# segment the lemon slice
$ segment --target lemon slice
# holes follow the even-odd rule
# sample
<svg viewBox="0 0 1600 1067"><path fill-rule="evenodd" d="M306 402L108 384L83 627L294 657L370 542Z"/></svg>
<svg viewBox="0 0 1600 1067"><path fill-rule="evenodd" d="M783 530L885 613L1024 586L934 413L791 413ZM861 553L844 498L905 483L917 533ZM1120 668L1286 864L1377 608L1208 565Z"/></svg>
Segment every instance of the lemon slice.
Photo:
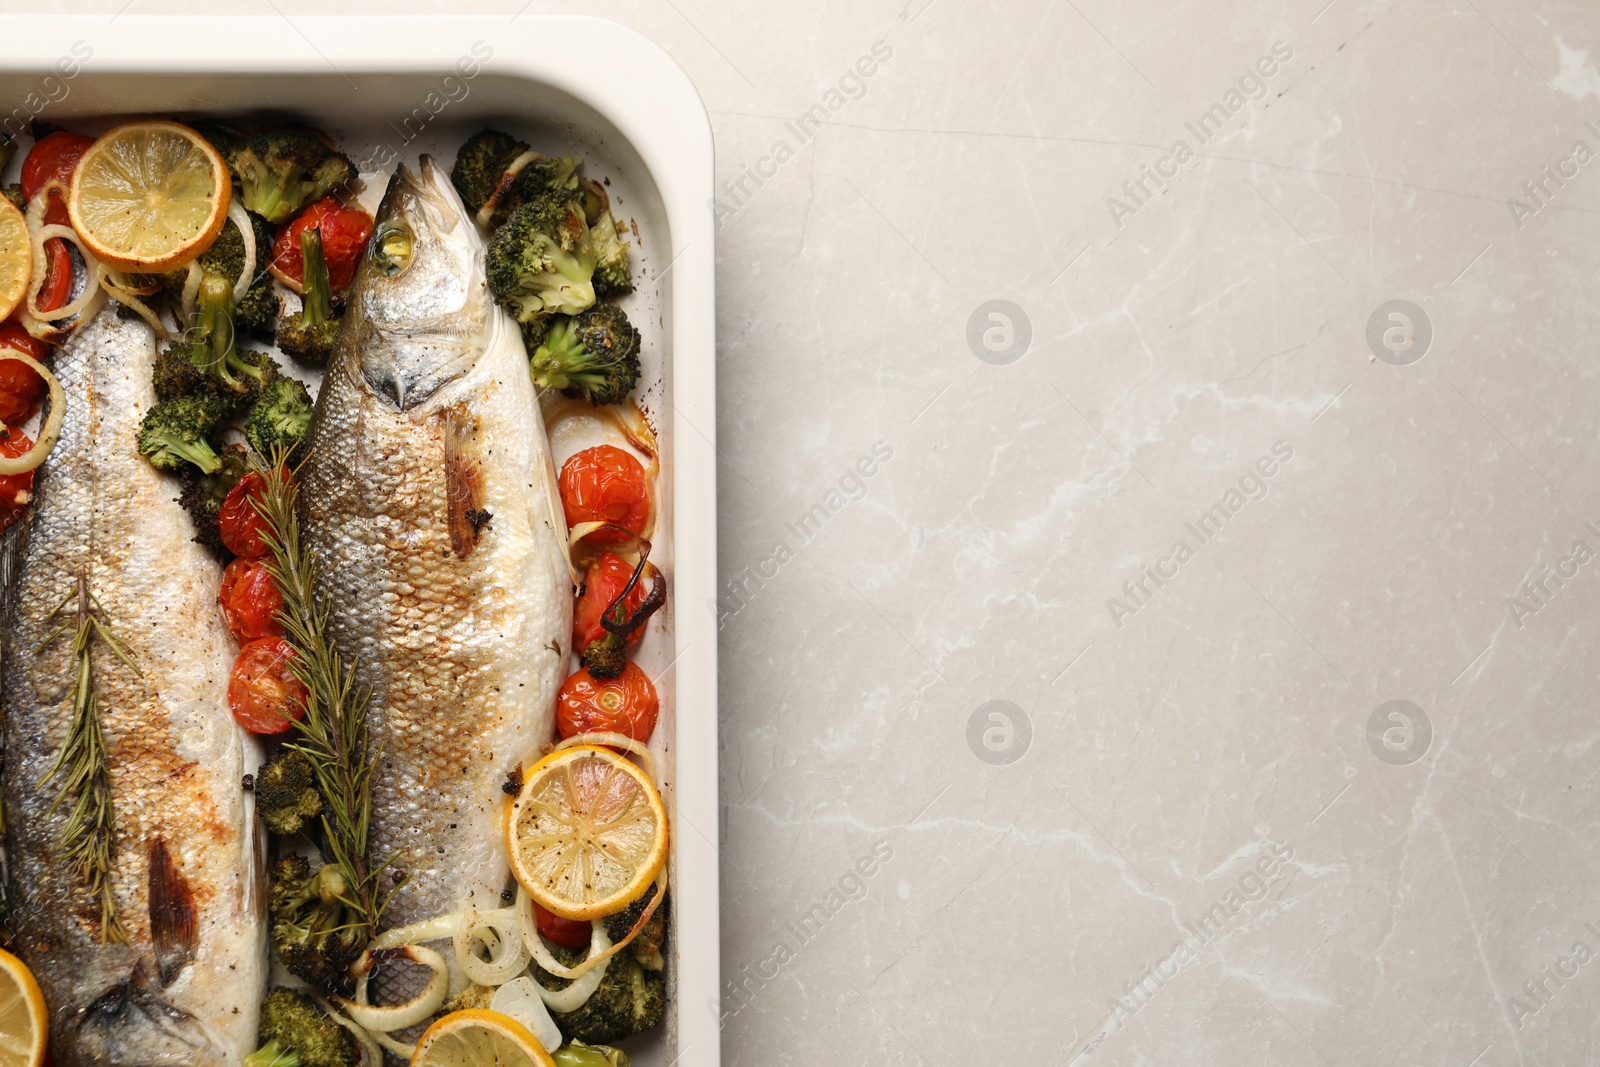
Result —
<svg viewBox="0 0 1600 1067"><path fill-rule="evenodd" d="M431 1025L418 1043L410 1061L411 1067L554 1067L554 1061L528 1029L510 1017L491 1010L467 1009L446 1015Z"/></svg>
<svg viewBox="0 0 1600 1067"><path fill-rule="evenodd" d="M8 199L0 198L0 320L8 317L22 301L27 292L31 277L32 260L29 231L23 215Z"/></svg>
<svg viewBox="0 0 1600 1067"><path fill-rule="evenodd" d="M646 892L666 861L668 837L667 816L658 791L637 766L609 748L578 746L551 753L529 769L507 820L508 851L514 876L536 902L556 915L573 920L595 919L621 910Z"/></svg>
<svg viewBox="0 0 1600 1067"><path fill-rule="evenodd" d="M231 179L222 157L199 133L181 124L163 121L125 123L104 134L85 153L75 170L67 202L71 224L93 256L115 269L145 273L165 271L184 264L210 247L224 226L231 197Z"/></svg>
<svg viewBox="0 0 1600 1067"><path fill-rule="evenodd" d="M0 1067L38 1067L43 1062L47 1043L47 1018L43 995L29 969L14 956L0 949Z"/></svg>

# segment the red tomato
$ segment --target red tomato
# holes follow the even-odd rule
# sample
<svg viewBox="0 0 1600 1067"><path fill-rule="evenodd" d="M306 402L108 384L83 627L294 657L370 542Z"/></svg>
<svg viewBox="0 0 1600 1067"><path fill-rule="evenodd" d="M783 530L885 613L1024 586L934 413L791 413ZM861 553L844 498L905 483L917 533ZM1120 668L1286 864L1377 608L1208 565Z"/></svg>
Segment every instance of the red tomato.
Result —
<svg viewBox="0 0 1600 1067"><path fill-rule="evenodd" d="M564 463L559 476L559 489L568 526L597 521L618 525L635 534L644 531L650 516L650 496L643 466L632 454L612 445L600 445L576 453ZM618 542L628 540L623 534L602 530L589 535L589 540L598 543Z"/></svg>
<svg viewBox="0 0 1600 1067"><path fill-rule="evenodd" d="M9 527L22 513L32 498L31 492L34 482L35 471L30 471L22 474L0 476L0 530ZM15 458L26 454L33 446L33 441L19 430L0 428L0 456Z"/></svg>
<svg viewBox="0 0 1600 1067"><path fill-rule="evenodd" d="M274 275L298 292L303 284L301 233L313 227L320 227L325 261L328 269L331 290L336 295L350 288L373 228L373 218L361 210L344 206L335 198L330 196L313 203L280 232L274 243L271 269Z"/></svg>
<svg viewBox="0 0 1600 1067"><path fill-rule="evenodd" d="M589 921L566 919L555 915L534 902L537 932L547 940L561 947L572 949L585 949L591 944L592 926Z"/></svg>
<svg viewBox="0 0 1600 1067"><path fill-rule="evenodd" d="M659 700L655 687L647 675L632 661L627 661L621 675L613 679L595 679L585 667L567 678L559 690L556 722L559 735L564 739L583 733L610 732L623 734L643 743L648 742L658 720Z"/></svg>
<svg viewBox="0 0 1600 1067"><path fill-rule="evenodd" d="M37 300L39 311L53 311L68 304L73 277L73 267L66 241L61 238L51 238L45 242L45 249L48 259L46 276L41 285Z"/></svg>
<svg viewBox="0 0 1600 1067"><path fill-rule="evenodd" d="M269 531L265 521L256 510L253 502L265 491L264 479L254 471L249 471L231 489L220 508L218 520L220 537L225 547L236 555L248 559L259 559L268 555L270 550L264 537Z"/></svg>
<svg viewBox="0 0 1600 1067"><path fill-rule="evenodd" d="M583 590L574 608L574 651L580 652L592 641L606 635L600 619L626 586L635 568L616 553L604 552L590 566L583 583ZM649 588L649 579L643 575L623 603L627 613L630 617L646 599ZM645 627L641 626L626 638L627 647L637 645L642 638Z"/></svg>
<svg viewBox="0 0 1600 1067"><path fill-rule="evenodd" d="M94 142L93 138L57 130L39 140L30 151L22 166L20 179L25 200L32 201L43 187L52 180L61 182L64 187L69 187L78 161ZM46 224L68 225L70 220L62 197L53 197L47 209L44 220Z"/></svg>
<svg viewBox="0 0 1600 1067"><path fill-rule="evenodd" d="M291 665L295 653L287 641L279 637L267 637L250 642L243 647L235 663L228 689L229 708L241 726L253 734L279 734L288 730L303 716L308 690L292 672Z"/></svg>
<svg viewBox="0 0 1600 1067"><path fill-rule="evenodd" d="M283 609L283 599L267 568L261 561L241 558L233 560L224 570L218 599L230 631L241 646L263 637L281 637L285 632L276 615Z"/></svg>
<svg viewBox="0 0 1600 1067"><path fill-rule="evenodd" d="M2 359L0 363L0 423L13 426L26 422L38 409L47 390L43 379L33 368L15 359ZM0 349L12 349L26 354L37 360L43 360L47 347L44 343L31 337L18 323L0 323Z"/></svg>

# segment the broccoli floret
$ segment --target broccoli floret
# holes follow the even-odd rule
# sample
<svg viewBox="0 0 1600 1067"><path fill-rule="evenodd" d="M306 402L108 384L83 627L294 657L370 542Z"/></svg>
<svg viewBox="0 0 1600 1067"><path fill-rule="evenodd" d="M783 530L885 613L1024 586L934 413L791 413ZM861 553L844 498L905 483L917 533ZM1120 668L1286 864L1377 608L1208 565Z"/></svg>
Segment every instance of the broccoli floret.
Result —
<svg viewBox="0 0 1600 1067"><path fill-rule="evenodd" d="M274 237L272 226L258 216L250 215L250 220L256 247L255 273L244 297L232 308L231 315L237 328L251 334L271 338L273 323L282 307L266 268L270 260ZM204 275L215 275L225 280L231 289L237 282L245 265L244 239L238 228L230 218L216 240L195 262ZM190 268L186 266L157 276L161 286L174 296L181 294L187 283Z"/></svg>
<svg viewBox="0 0 1600 1067"><path fill-rule="evenodd" d="M495 192L511 162L528 149L528 145L503 132L485 129L475 134L462 145L451 171L451 179L470 212L477 213Z"/></svg>
<svg viewBox="0 0 1600 1067"><path fill-rule="evenodd" d="M668 910L671 894L664 896L659 907L654 911L641 932L628 946L634 956L647 970L658 971L665 967L661 951L664 943ZM613 943L621 941L633 928L655 895L651 890L625 909L604 918L607 933Z"/></svg>
<svg viewBox="0 0 1600 1067"><path fill-rule="evenodd" d="M486 258L488 283L498 302L524 323L554 314L578 314L595 304L595 292L592 282L595 260L581 208L575 199L557 206L535 203L520 206L491 239Z"/></svg>
<svg viewBox="0 0 1600 1067"><path fill-rule="evenodd" d="M218 395L222 388L219 380L208 374L192 362L185 346L177 345L168 348L157 356L153 371L153 381L156 398L163 400L189 396Z"/></svg>
<svg viewBox="0 0 1600 1067"><path fill-rule="evenodd" d="M216 396L190 396L158 401L145 415L138 433L138 450L158 469L175 470L185 463L192 464L206 474L218 472L223 464L207 438L220 424L227 414L227 404Z"/></svg>
<svg viewBox="0 0 1600 1067"><path fill-rule="evenodd" d="M180 472L182 488L177 502L188 511L196 530L194 541L209 549L220 559L226 552L221 540L218 525L220 509L228 493L249 468L248 454L243 446L235 444L220 452L221 468L214 473L206 474L191 466L185 465Z"/></svg>
<svg viewBox="0 0 1600 1067"><path fill-rule="evenodd" d="M302 310L283 319L277 328L277 344L285 353L314 364L325 364L331 354L341 322L333 314L331 285L324 255L320 227L312 227L301 233L301 246L304 265Z"/></svg>
<svg viewBox="0 0 1600 1067"><path fill-rule="evenodd" d="M360 1052L351 1033L335 1021L309 997L291 989L281 987L271 990L263 1004L258 1036L261 1048L245 1060L245 1067L357 1067Z"/></svg>
<svg viewBox="0 0 1600 1067"><path fill-rule="evenodd" d="M593 1045L580 1041L572 1041L563 1045L550 1055L558 1067L630 1067L631 1060L627 1053L614 1047L603 1045Z"/></svg>
<svg viewBox="0 0 1600 1067"><path fill-rule="evenodd" d="M350 160L310 131L301 129L278 129L255 135L247 143L231 145L224 155L239 187L241 201L246 209L273 223L281 223L310 203L350 180L356 174Z"/></svg>
<svg viewBox="0 0 1600 1067"><path fill-rule="evenodd" d="M310 822L323 812L322 798L317 790L313 765L304 753L289 747L283 747L260 768L253 784L257 810L263 822L273 833L286 836L302 832Z"/></svg>
<svg viewBox="0 0 1600 1067"><path fill-rule="evenodd" d="M196 316L191 339L173 346L171 351L187 359L204 374L220 383L218 391L229 390L239 403L248 401L279 374L276 362L262 352L240 350L236 344L232 287L223 277L207 274L198 289Z"/></svg>
<svg viewBox="0 0 1600 1067"><path fill-rule="evenodd" d="M503 225L515 211L526 205L535 204L547 209L575 201L581 213L586 200L579 186L578 169L581 165L581 158L576 156L554 158L539 156L527 162L510 180L503 179L494 202L494 208L489 221L491 228Z"/></svg>
<svg viewBox="0 0 1600 1067"><path fill-rule="evenodd" d="M620 954L611 958L601 982L585 1003L573 1013L550 1012L565 1041L601 1044L650 1029L660 1024L665 1014L665 976L646 971L631 954ZM586 955L585 950L573 951L552 947L551 952L566 966L572 966ZM555 989L564 984L536 965L534 977L545 988Z"/></svg>
<svg viewBox="0 0 1600 1067"><path fill-rule="evenodd" d="M604 211L590 227L589 237L596 259L594 275L594 287L597 295L603 297L618 295L630 292L634 287L628 260L629 244L619 233L616 221L609 211Z"/></svg>
<svg viewBox="0 0 1600 1067"><path fill-rule="evenodd" d="M640 335L616 305L598 305L573 318L562 317L555 320L543 342L534 350L530 360L530 369L534 382L542 388L559 388L572 397L582 396L596 406L620 402L636 384L640 371Z"/></svg>
<svg viewBox="0 0 1600 1067"><path fill-rule="evenodd" d="M273 286L270 275L262 273L256 279L236 306L234 316L239 329L249 334L266 339L274 338L274 325L281 312L282 301Z"/></svg>
<svg viewBox="0 0 1600 1067"><path fill-rule="evenodd" d="M12 183L3 187L4 196L20 211L26 212L27 202L20 183Z"/></svg>
<svg viewBox="0 0 1600 1067"><path fill-rule="evenodd" d="M246 436L252 447L262 456L272 456L280 451L292 459L304 441L312 415L313 403L306 387L298 380L286 377L277 377L263 389L251 410L246 426Z"/></svg>
<svg viewBox="0 0 1600 1067"><path fill-rule="evenodd" d="M368 933L355 908L346 902L353 891L335 865L326 865L313 872L305 857L289 856L279 859L272 870L269 910L272 924L272 940L279 959L292 974L324 990L349 995L353 990L349 969L362 951Z"/></svg>

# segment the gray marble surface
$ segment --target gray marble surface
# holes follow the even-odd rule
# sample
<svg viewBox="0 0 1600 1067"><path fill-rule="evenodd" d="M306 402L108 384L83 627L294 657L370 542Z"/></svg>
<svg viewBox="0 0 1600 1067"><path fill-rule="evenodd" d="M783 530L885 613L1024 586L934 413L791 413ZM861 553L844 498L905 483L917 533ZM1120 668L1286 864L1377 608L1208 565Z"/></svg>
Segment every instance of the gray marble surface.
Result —
<svg viewBox="0 0 1600 1067"><path fill-rule="evenodd" d="M1596 808L1600 568L1594 273L1600 264L1600 13L1590 4L1352 1L968 4L955 0L798 4L533 3L527 11L599 13L636 27L672 53L702 88L719 150L719 313L724 1053L727 1064L884 1063L1575 1065L1600 1060L1600 809ZM516 15L519 3L386 6ZM287 16L364 7L267 0ZM133 0L141 13L201 7Z"/></svg>

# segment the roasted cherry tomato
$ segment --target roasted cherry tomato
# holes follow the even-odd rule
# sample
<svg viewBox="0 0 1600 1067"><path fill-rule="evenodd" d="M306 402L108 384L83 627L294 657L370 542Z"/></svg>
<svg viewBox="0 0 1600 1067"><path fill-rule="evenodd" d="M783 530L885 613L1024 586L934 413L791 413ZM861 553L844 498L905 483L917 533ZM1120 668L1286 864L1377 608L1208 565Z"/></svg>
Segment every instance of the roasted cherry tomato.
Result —
<svg viewBox="0 0 1600 1067"><path fill-rule="evenodd" d="M230 631L241 646L260 638L284 636L284 630L277 617L283 606L283 599L265 564L259 560L239 558L232 561L224 570L219 595L219 601Z"/></svg>
<svg viewBox="0 0 1600 1067"><path fill-rule="evenodd" d="M303 683L293 675L291 665L295 653L287 641L279 637L267 637L250 642L243 647L234 665L228 688L230 708L236 720L248 731L255 734L278 734L286 731L303 716L308 692Z"/></svg>
<svg viewBox="0 0 1600 1067"><path fill-rule="evenodd" d="M44 245L47 257L46 276L41 285L37 299L38 310L47 312L55 310L66 305L69 301L73 277L73 265L66 241L61 238L49 238Z"/></svg>
<svg viewBox="0 0 1600 1067"><path fill-rule="evenodd" d="M248 559L260 559L268 555L270 550L263 536L269 532L265 521L256 510L253 502L264 492L264 480L257 472L251 471L243 476L229 492L220 509L218 519L220 537L225 547L236 555Z"/></svg>
<svg viewBox="0 0 1600 1067"><path fill-rule="evenodd" d="M561 947L574 950L588 948L591 942L592 926L589 921L566 919L555 915L542 907L537 902L533 902L538 933L547 940Z"/></svg>
<svg viewBox="0 0 1600 1067"><path fill-rule="evenodd" d="M0 530L9 527L21 515L31 500L35 471L29 471L22 474L0 476ZM0 427L0 456L15 458L26 454L33 446L33 441L19 430Z"/></svg>
<svg viewBox="0 0 1600 1067"><path fill-rule="evenodd" d="M563 739L585 733L609 732L623 734L646 744L655 728L659 712L659 700L655 687L646 674L634 662L628 661L619 677L611 679L597 679L585 668L568 677L559 689L556 721L558 732Z"/></svg>
<svg viewBox="0 0 1600 1067"><path fill-rule="evenodd" d="M650 496L643 466L633 455L612 445L600 445L577 452L564 463L559 475L558 486L569 528L585 522L606 522L640 535L650 519ZM587 540L598 543L627 541L623 534L597 529Z"/></svg>
<svg viewBox="0 0 1600 1067"><path fill-rule="evenodd" d="M0 422L14 427L25 422L38 410L47 389L44 380L33 368L15 359L0 360ZM17 322L0 323L0 349L14 349L42 362L47 353L48 345L32 337Z"/></svg>
<svg viewBox="0 0 1600 1067"><path fill-rule="evenodd" d="M75 167L82 156L94 142L93 138L58 130L41 138L31 149L22 166L20 179L25 200L32 201L46 184L52 181L59 181L63 187L70 187ZM53 196L44 216L44 223L66 225L70 224L64 198Z"/></svg>
<svg viewBox="0 0 1600 1067"><path fill-rule="evenodd" d="M574 608L573 650L580 653L590 642L606 635L601 623L602 616L630 581L634 567L616 553L604 552L590 566L585 576L582 592ZM642 577L624 601L627 615L631 617L648 596L649 581ZM645 627L641 626L626 637L628 647L637 645L642 638Z"/></svg>
<svg viewBox="0 0 1600 1067"><path fill-rule="evenodd" d="M315 202L282 229L274 243L271 270L285 284L298 291L303 283L301 233L313 227L320 227L331 292L338 294L350 288L373 228L373 218L361 210L344 206L336 198L329 196Z"/></svg>

